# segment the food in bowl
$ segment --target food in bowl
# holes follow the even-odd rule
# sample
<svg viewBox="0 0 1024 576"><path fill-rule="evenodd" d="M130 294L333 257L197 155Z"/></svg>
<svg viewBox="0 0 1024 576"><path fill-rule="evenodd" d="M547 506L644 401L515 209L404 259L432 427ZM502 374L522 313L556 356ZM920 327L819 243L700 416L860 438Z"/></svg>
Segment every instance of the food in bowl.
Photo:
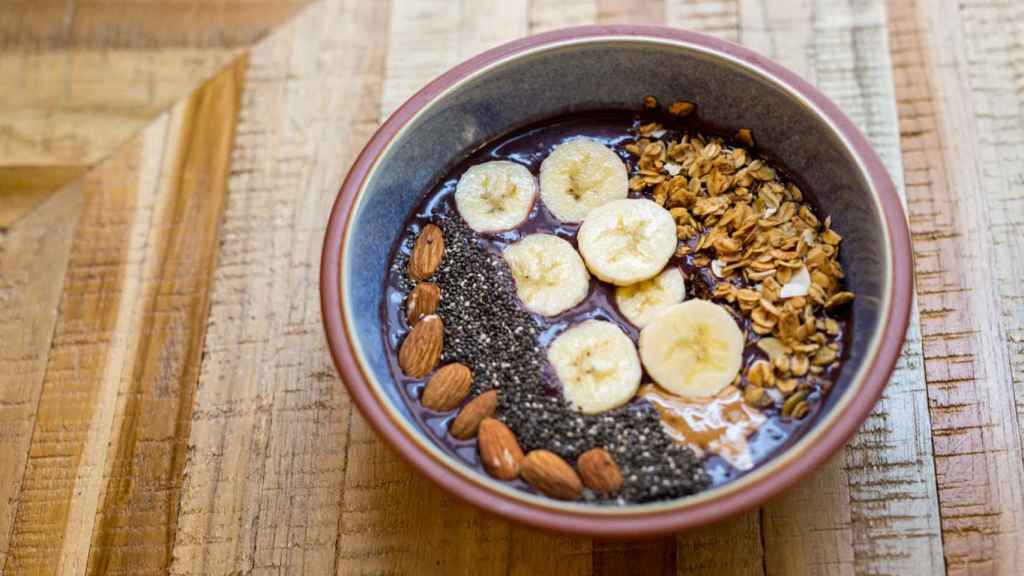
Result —
<svg viewBox="0 0 1024 576"><path fill-rule="evenodd" d="M838 377L851 334L848 292L839 258L842 239L797 177L757 151L749 129L725 133L702 122L696 104L679 100L664 108L648 97L641 108L566 114L521 128L483 144L427 191L394 249L382 306L391 371L416 422L438 446L462 462L514 487L557 499L615 505L680 498L731 482L768 460L809 424Z"/></svg>

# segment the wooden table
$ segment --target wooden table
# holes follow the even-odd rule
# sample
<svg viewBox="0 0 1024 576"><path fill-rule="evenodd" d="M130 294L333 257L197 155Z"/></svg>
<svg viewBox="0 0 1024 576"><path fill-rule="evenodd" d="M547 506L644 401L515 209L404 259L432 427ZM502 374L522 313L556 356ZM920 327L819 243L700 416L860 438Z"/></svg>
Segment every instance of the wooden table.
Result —
<svg viewBox="0 0 1024 576"><path fill-rule="evenodd" d="M1024 100L1024 6L1015 0L670 0L631 3L608 0L369 0L173 2L154 7L131 1L11 2L0 10L2 85L0 96L0 411L0 571L7 573L75 573L608 574L993 574L1024 574L1024 467L1020 418L1024 411ZM317 295L319 249L328 211L344 172L375 126L406 97L442 70L487 47L541 30L594 22L644 22L692 28L741 42L787 65L823 89L868 134L906 196L916 255L917 303L905 351L882 402L846 449L813 477L761 509L712 527L662 540L627 544L548 535L503 522L455 502L398 460L353 409L324 349Z"/></svg>

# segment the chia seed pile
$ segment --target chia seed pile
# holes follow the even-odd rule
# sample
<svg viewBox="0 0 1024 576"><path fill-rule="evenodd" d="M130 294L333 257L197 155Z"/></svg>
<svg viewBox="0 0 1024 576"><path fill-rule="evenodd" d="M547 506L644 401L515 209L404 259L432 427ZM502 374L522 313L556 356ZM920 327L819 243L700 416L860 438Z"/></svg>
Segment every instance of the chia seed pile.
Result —
<svg viewBox="0 0 1024 576"><path fill-rule="evenodd" d="M547 359L537 340L541 327L536 319L520 307L511 273L501 258L486 249L456 213L435 218L435 222L443 231L446 255L432 280L440 286L442 298L437 312L443 321L445 339L442 363L459 361L474 369L474 395L493 388L499 390L497 415L515 434L524 452L536 449L547 449L572 462L590 448L602 447L609 451L620 467L625 482L621 491L611 497L620 502L644 502L686 496L706 488L711 481L692 449L674 442L663 430L658 413L647 400L636 400L625 406L597 415L586 415L571 407L552 378L546 376ZM393 272L404 278L405 257L398 257ZM404 293L412 288L408 280L400 285ZM583 498L593 500L599 497L587 490Z"/></svg>

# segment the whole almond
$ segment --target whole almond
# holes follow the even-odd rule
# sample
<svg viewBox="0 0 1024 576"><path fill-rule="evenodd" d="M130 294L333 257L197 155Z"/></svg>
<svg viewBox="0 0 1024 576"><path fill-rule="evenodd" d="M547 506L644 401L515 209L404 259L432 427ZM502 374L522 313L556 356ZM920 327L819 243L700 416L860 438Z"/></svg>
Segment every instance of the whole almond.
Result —
<svg viewBox="0 0 1024 576"><path fill-rule="evenodd" d="M577 461L577 469L584 485L600 494L606 495L616 492L622 488L623 480L619 467L608 452L602 448L594 448L582 454Z"/></svg>
<svg viewBox="0 0 1024 576"><path fill-rule="evenodd" d="M443 346L443 322L435 315L425 316L420 322L415 324L400 346L398 354L399 365L405 375L415 378L419 378L428 374L436 365L439 360Z"/></svg>
<svg viewBox="0 0 1024 576"><path fill-rule="evenodd" d="M441 262L444 250L444 239L440 228L433 224L427 224L422 230L416 241L409 260L408 269L409 276L415 280L423 280L434 274Z"/></svg>
<svg viewBox="0 0 1024 576"><path fill-rule="evenodd" d="M412 326L422 318L435 313L438 307L440 300L440 289L436 284L426 282L416 285L410 292L406 301L406 318L409 325Z"/></svg>
<svg viewBox="0 0 1024 576"><path fill-rule="evenodd" d="M512 431L503 423L493 418L486 418L479 424L478 447L484 468L494 477L503 480L513 480L520 474L520 464L523 459L523 453Z"/></svg>
<svg viewBox="0 0 1024 576"><path fill-rule="evenodd" d="M453 437L460 439L468 439L475 436L482 421L491 416L495 410L497 401L497 390L490 390L478 396L465 405L451 425L450 432Z"/></svg>
<svg viewBox="0 0 1024 576"><path fill-rule="evenodd" d="M451 363L440 368L430 379L421 396L421 404L428 409L440 412L450 411L457 407L469 394L473 378L472 371L462 363Z"/></svg>
<svg viewBox="0 0 1024 576"><path fill-rule="evenodd" d="M526 482L546 495L553 498L564 500L577 500L582 492L582 484L580 478L570 465L557 455L547 450L533 450L522 461L520 465L520 474Z"/></svg>

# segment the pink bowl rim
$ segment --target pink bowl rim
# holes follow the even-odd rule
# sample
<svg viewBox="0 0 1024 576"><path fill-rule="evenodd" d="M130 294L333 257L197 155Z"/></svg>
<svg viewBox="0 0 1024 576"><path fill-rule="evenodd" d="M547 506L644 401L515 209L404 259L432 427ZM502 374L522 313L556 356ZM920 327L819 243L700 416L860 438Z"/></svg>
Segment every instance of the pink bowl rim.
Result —
<svg viewBox="0 0 1024 576"><path fill-rule="evenodd" d="M333 361L358 408L374 428L408 462L441 487L470 504L518 522L557 532L613 538L636 538L689 529L729 517L759 505L815 470L847 441L866 418L881 395L900 354L911 312L912 260L910 237L900 197L880 158L854 124L818 90L791 71L742 46L693 31L654 26L600 25L561 29L523 38L487 51L460 64L435 79L395 110L365 145L342 184L330 215L322 253L320 287L324 327ZM657 39L686 43L741 62L810 102L842 137L850 152L861 164L881 208L888 232L890 261L889 318L877 337L877 351L852 387L859 391L809 447L794 455L775 474L758 479L741 491L735 491L688 506L663 510L639 510L611 516L588 514L585 507L555 509L505 495L455 472L422 448L391 417L370 385L353 349L342 313L340 266L344 251L343 243L354 203L381 152L408 121L440 94L460 80L489 65L527 51L583 39Z"/></svg>

